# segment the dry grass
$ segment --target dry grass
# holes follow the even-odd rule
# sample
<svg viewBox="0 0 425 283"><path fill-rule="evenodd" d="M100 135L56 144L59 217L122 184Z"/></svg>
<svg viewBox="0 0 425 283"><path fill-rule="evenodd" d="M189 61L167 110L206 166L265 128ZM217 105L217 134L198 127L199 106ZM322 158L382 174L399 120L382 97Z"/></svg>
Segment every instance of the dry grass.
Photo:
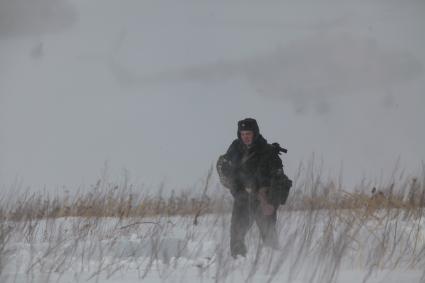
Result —
<svg viewBox="0 0 425 283"><path fill-rule="evenodd" d="M3 198L0 209L0 219L17 221L35 219L70 217L116 217L120 218L137 217L149 217L161 215L187 215L198 216L206 214L227 213L231 211L232 199L225 189L207 194L206 189L199 193L187 190L177 193L173 191L167 196L149 194L135 191L131 188L121 188L116 185L103 184L100 179L90 191L77 193L72 196L65 194L61 195L57 194L53 195L46 192L26 192L19 195L14 202ZM416 178L412 178L396 188L394 184L380 187L375 194L371 194L371 188L364 188L360 191L349 192L335 186L332 182L318 184L314 190L308 191L299 186L292 189L290 197L286 205L280 208L285 211L318 210L329 209L358 211L372 216L377 210L388 209L401 209L409 213L420 213L425 206L425 192L423 183Z"/></svg>
<svg viewBox="0 0 425 283"><path fill-rule="evenodd" d="M163 240L176 225L185 227L186 235L179 245L182 250L177 252L177 257L181 256L190 241L200 239L199 248L192 247L194 256L201 254L202 239L210 237L219 243L214 252L212 264L200 265L200 276L209 272L213 272L217 282L226 281L235 269L227 251L229 223L228 218L232 203L230 194L221 188L212 189L212 168L198 190L187 190L162 196L162 188L154 195L142 192L129 185L117 185L101 179L89 191L72 194L55 194L28 192L11 196L2 195L0 201L0 279L7 283L10 279L1 276L4 267L14 252L10 245L12 234L14 242L24 242L31 246L40 243L49 243L40 253L31 253L25 272L31 277L35 270L41 270L46 274L60 276L69 271L69 267L78 263L84 271L85 265L95 259L98 265L89 271L93 279L106 272L110 276L124 268L118 259L107 260L112 251L124 252L119 247L120 238L134 232L141 243L149 243L148 253L143 256L136 254L132 255L133 264L141 268L140 279L146 278L159 258L168 264L163 269L156 267L162 279L172 278L172 262L163 250ZM273 253L264 249L256 236L251 233L247 239L248 245L255 248L254 256L249 262L249 270L243 274L245 281L253 281L259 269L269 275L268 282L272 282L283 269L289 282L302 275L305 282L335 282L343 265L369 270L363 279L365 283L374 271L382 269L413 268L425 270L425 236L422 231L425 202L425 169L420 177L393 178L387 185L363 185L349 191L344 189L340 182L322 180L320 171L316 173L311 166L294 177L294 185L287 203L280 210L279 221L282 249L281 253ZM213 231L202 232L197 224L209 215ZM72 227L63 227L62 218L71 218ZM115 219L113 225L105 226L105 218ZM193 219L176 222L175 216L190 216L181 219ZM307 265L309 272L302 274ZM30 277L29 281L38 281Z"/></svg>

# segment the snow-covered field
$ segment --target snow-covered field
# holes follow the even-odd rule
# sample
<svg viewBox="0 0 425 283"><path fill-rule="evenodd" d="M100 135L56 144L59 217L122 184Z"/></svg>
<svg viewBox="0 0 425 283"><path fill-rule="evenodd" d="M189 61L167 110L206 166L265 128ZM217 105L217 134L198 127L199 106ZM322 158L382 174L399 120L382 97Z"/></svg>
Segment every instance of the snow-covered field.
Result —
<svg viewBox="0 0 425 283"><path fill-rule="evenodd" d="M318 179L306 172L307 184L296 183L298 164L314 151L331 163L318 174L324 178L343 165L345 170L344 183L354 184L363 177L360 189L368 193L374 185L379 189L396 156L404 157L400 167L413 174L415 164L424 157L424 91L425 80L424 1L379 0L313 1L208 1L60 0L0 0L0 282L182 282L425 282L425 253L424 186L398 181L406 188L399 204L368 212L363 205L324 209L298 206L305 197L331 199L335 191L317 190ZM279 211L278 222L281 249L273 251L262 246L257 228L253 227L247 236L248 256L234 260L229 253L230 215L227 210L201 215L195 225L193 216L173 216L107 218L104 213L115 213L127 202L118 194L109 195L107 190L82 199L99 206L80 205L76 196L71 209L88 208L91 217L46 217L29 213L56 208L55 199L20 196L15 189L30 184L32 190L64 188L64 199L93 180L105 159L124 170L123 187L127 187L127 172L133 172L132 182L156 189L156 184L163 181L175 188L188 188L227 147L235 135L234 122L246 116L256 117L269 141L279 141L291 151L284 161L286 173L295 181L287 209ZM16 211L25 215L21 221L9 216ZM389 184L400 179L393 172ZM404 205L417 199L419 204L409 207ZM190 203L192 194L183 199ZM120 174L112 170L112 178ZM64 200L59 208L67 208ZM301 194L303 188L311 194ZM10 188L11 197L4 193Z"/></svg>
<svg viewBox="0 0 425 283"><path fill-rule="evenodd" d="M194 225L194 217L162 217L121 219L117 218L62 218L3 223L1 227L0 260L0 282L139 282L143 279L148 282L424 282L425 252L425 221L421 216L423 211L408 214L401 210L381 211L368 215L362 211L346 210L308 210L299 212L279 211L278 227L280 238L281 250L274 251L262 246L257 228L253 226L246 238L249 251L247 257L234 260L228 253L230 214L204 215L198 219L198 224Z"/></svg>

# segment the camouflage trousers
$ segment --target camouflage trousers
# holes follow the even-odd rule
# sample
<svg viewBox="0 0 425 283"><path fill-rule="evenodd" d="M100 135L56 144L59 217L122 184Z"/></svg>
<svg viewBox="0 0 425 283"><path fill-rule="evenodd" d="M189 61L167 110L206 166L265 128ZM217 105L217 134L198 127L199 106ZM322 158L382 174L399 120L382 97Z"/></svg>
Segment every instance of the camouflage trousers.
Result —
<svg viewBox="0 0 425 283"><path fill-rule="evenodd" d="M277 212L276 211L271 215L264 215L258 199L254 194L249 194L244 192L234 196L234 200L231 221L230 242L231 256L236 257L239 255L245 256L247 251L245 244L245 236L255 221L259 229L262 240L264 245L274 248L279 247L276 229Z"/></svg>

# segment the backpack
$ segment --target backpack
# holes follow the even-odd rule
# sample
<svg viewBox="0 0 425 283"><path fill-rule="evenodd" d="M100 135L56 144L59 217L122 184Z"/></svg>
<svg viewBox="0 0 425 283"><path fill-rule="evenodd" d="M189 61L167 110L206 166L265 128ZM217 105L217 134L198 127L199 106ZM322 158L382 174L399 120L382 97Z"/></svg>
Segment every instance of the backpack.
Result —
<svg viewBox="0 0 425 283"><path fill-rule="evenodd" d="M276 202L282 205L285 204L289 195L290 188L292 187L292 182L284 172L283 169L279 169L273 176L271 182L271 191L269 196L271 201ZM277 143L272 143L271 145L274 149L274 153L278 155L282 153L287 153L287 149L283 148Z"/></svg>

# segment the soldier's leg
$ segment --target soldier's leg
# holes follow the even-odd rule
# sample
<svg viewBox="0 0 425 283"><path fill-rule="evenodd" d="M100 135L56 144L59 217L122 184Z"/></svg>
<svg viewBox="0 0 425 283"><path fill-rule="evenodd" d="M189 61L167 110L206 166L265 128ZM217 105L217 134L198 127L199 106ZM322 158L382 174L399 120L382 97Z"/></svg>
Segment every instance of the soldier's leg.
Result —
<svg viewBox="0 0 425 283"><path fill-rule="evenodd" d="M247 196L244 194L234 198L231 222L231 229L230 242L231 254L234 258L238 255L245 256L247 251L245 244L245 236L247 232L253 223L254 217L250 211L250 202Z"/></svg>
<svg viewBox="0 0 425 283"><path fill-rule="evenodd" d="M271 215L264 215L260 206L258 208L255 215L256 215L255 220L260 231L260 234L262 238L264 245L274 248L279 248L279 243L276 228L277 213L275 209L274 213Z"/></svg>

